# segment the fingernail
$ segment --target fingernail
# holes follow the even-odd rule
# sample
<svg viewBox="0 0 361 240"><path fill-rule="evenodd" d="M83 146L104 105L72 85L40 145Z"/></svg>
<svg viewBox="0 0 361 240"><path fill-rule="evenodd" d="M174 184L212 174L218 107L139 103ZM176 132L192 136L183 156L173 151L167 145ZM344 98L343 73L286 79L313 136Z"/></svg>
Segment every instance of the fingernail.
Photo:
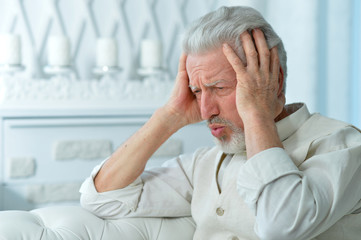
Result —
<svg viewBox="0 0 361 240"><path fill-rule="evenodd" d="M230 46L226 43L223 43L223 48L228 48Z"/></svg>

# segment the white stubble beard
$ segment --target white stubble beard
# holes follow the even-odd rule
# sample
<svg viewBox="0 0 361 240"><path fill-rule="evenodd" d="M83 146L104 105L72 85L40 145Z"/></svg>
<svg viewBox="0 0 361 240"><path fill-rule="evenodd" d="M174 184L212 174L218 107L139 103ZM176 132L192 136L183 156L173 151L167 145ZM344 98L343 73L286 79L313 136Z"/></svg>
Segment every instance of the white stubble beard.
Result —
<svg viewBox="0 0 361 240"><path fill-rule="evenodd" d="M232 134L228 140L225 136L219 139L220 138L214 138L216 145L220 147L223 152L227 154L234 154L244 152L246 151L246 147L244 131L236 126L230 121L217 116L209 120L208 119L208 123L218 123L223 124L230 128L232 132Z"/></svg>

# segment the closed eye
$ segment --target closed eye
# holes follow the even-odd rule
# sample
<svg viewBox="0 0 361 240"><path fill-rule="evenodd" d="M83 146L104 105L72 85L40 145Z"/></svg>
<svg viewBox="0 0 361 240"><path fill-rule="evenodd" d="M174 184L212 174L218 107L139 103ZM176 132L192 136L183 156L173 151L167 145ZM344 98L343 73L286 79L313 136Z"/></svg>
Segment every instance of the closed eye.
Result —
<svg viewBox="0 0 361 240"><path fill-rule="evenodd" d="M199 94L200 92L201 94L201 90L194 90L193 93L195 95Z"/></svg>

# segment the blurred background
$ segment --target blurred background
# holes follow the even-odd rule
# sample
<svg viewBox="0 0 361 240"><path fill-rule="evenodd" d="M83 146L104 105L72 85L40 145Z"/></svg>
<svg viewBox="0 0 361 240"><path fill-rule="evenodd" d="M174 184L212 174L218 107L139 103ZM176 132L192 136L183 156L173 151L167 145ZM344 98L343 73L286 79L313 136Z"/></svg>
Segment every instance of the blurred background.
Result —
<svg viewBox="0 0 361 240"><path fill-rule="evenodd" d="M163 47L162 58L163 64L173 79L176 74L177 63L180 52L180 38L185 27L196 18L223 5L247 5L258 9L272 25L283 40L288 54L289 75L287 85L287 102L302 101L307 103L311 111L320 112L329 116L344 120L360 126L360 58L361 54L360 41L361 24L360 15L361 8L359 0L292 0L230 0L226 1L212 0L102 0L0 0L0 33L13 33L21 36L22 52L22 62L26 67L25 73L28 77L41 78L45 76L43 68L47 63L47 49L51 35L64 35L69 38L71 47L71 60L78 79L87 80L92 79L92 68L96 65L95 46L98 38L107 37L115 38L118 45L119 66L123 69L121 77L125 79L137 78L136 70L139 66L140 45L143 39L159 40Z"/></svg>
<svg viewBox="0 0 361 240"><path fill-rule="evenodd" d="M346 121L361 128L361 90L360 76L361 62L361 4L359 0L199 0L195 1L187 0L0 0L0 63L0 195L0 209L28 209L54 202L77 202L79 184L87 176L94 165L98 163L128 136L146 121L156 107L166 100L176 74L182 34L185 28L195 19L221 6L244 5L253 7L260 11L283 40L288 56L287 102L305 102L311 112L319 112L330 117ZM201 144L212 145L207 129L201 124L193 129L185 130L157 156L161 158L192 151ZM203 132L207 137L189 140L193 135L202 136ZM95 145L99 150L86 155ZM60 152L71 152L66 156ZM16 53L8 53L12 48Z"/></svg>

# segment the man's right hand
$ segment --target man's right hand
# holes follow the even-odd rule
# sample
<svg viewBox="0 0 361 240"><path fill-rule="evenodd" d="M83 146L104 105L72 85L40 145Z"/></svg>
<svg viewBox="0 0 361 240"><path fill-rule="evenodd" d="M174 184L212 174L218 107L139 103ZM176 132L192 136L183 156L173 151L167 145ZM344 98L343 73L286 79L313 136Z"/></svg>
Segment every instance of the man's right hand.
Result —
<svg viewBox="0 0 361 240"><path fill-rule="evenodd" d="M196 99L189 87L189 80L186 68L186 64L187 56L183 52L179 60L178 72L173 91L169 100L164 107L165 110L174 115L177 116L178 123L180 128L186 125L198 122L202 120L199 107L197 103Z"/></svg>
<svg viewBox="0 0 361 240"><path fill-rule="evenodd" d="M177 78L175 84L173 92L169 100L165 106L157 110L147 122L132 136L116 150L104 164L94 179L94 185L98 192L102 192L114 190L126 187L131 183L143 172L147 162L154 152L174 133L185 125L201 121L200 111L196 100L193 94L189 88L189 83L186 68L186 62L187 56L184 53L180 58Z"/></svg>

